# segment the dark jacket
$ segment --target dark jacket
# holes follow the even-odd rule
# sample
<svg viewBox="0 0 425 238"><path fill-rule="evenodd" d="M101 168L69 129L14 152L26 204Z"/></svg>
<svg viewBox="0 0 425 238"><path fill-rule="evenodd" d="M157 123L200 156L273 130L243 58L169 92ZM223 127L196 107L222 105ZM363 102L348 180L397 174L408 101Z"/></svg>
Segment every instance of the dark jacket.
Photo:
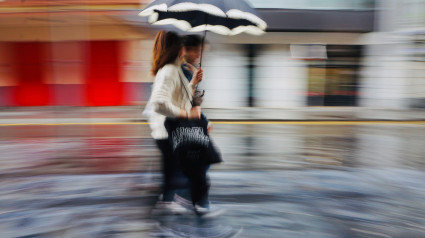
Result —
<svg viewBox="0 0 425 238"><path fill-rule="evenodd" d="M185 63L184 62L181 66L182 70L184 74L188 80L190 82L193 76L193 73L192 72L188 70L184 67ZM206 116L201 112L201 118L204 119L208 122L209 122Z"/></svg>

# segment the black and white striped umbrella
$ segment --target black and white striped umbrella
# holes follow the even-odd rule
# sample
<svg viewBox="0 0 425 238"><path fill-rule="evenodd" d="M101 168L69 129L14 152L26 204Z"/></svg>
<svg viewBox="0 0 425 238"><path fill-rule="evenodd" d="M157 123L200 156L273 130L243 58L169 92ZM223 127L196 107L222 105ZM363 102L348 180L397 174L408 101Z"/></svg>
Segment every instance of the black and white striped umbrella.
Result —
<svg viewBox="0 0 425 238"><path fill-rule="evenodd" d="M234 35L244 33L258 35L263 34L268 25L257 15L256 11L252 8L243 0L156 0L147 6L138 16L149 16L149 22L154 25L166 25L171 24L184 31L189 32L194 32L209 31L223 35Z"/></svg>

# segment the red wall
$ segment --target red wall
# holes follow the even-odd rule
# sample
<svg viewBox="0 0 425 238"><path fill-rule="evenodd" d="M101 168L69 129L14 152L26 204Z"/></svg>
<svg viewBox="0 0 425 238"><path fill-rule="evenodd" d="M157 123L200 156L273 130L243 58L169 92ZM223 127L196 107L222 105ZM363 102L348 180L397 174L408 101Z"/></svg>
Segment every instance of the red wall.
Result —
<svg viewBox="0 0 425 238"><path fill-rule="evenodd" d="M44 44L38 42L32 43L28 43L13 43L13 63L14 75L16 75L17 86L15 88L14 86L13 99L17 106L44 106L50 104L50 94L48 86L44 82L45 55L44 52Z"/></svg>
<svg viewBox="0 0 425 238"><path fill-rule="evenodd" d="M60 83L60 72L55 76L57 80L47 84L46 80L49 76L49 70L51 70L49 58L52 43L31 42L17 43L18 42L9 43L12 52L10 58L12 73L17 86L9 87L2 87L2 92L7 91L7 95L11 95L9 100L10 106L41 106L62 104L58 100L85 106L106 106L125 105L124 94L123 75L122 42L118 41L90 41L90 42L80 42L84 55L81 63L84 70L82 84L55 84L56 82ZM69 97L69 100L64 100L63 97ZM70 92L65 92L68 88Z"/></svg>
<svg viewBox="0 0 425 238"><path fill-rule="evenodd" d="M86 100L88 106L102 106L121 105L124 103L123 96L122 72L121 73L122 67L121 47L121 42L117 41L92 41L87 43L87 60L85 64L86 68Z"/></svg>

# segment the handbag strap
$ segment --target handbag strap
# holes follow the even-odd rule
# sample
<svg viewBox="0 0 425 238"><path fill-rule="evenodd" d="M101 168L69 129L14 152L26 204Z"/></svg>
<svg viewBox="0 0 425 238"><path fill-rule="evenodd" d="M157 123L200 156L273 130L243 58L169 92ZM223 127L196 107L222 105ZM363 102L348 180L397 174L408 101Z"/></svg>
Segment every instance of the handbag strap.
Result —
<svg viewBox="0 0 425 238"><path fill-rule="evenodd" d="M189 92L185 84L185 82L183 82L181 74L184 72L181 72L180 74L181 69L181 67L179 71L179 76L180 80L183 85L182 85L188 95L189 99L190 102L193 107L193 100L190 99L192 94Z"/></svg>
<svg viewBox="0 0 425 238"><path fill-rule="evenodd" d="M187 92L188 96L189 96L189 100L192 106L193 106L193 100L190 99L191 97L191 95L188 91L187 87L184 85L182 86L184 87L186 92Z"/></svg>

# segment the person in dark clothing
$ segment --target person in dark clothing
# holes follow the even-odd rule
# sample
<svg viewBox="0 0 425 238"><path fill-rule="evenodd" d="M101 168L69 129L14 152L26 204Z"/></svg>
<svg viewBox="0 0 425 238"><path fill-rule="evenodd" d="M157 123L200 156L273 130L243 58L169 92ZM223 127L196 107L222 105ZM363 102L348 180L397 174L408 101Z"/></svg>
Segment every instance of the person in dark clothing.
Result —
<svg viewBox="0 0 425 238"><path fill-rule="evenodd" d="M181 66L183 72L186 77L189 81L190 82L193 76L193 73L196 72L196 65L198 65L202 50L202 40L200 36L198 35L187 35L183 37L183 45L185 49L184 63ZM209 122L208 125L208 131L212 130L212 126L211 124L208 120L204 113L201 112L201 118L204 119Z"/></svg>
<svg viewBox="0 0 425 238"><path fill-rule="evenodd" d="M189 170L193 172L184 171L184 174L188 177L190 181L195 181L200 184L188 183L188 189L181 189L176 192L176 200L181 204L185 204L186 207L189 203L189 198L190 190L197 190L195 191L191 191L192 197L194 193L195 194L203 194L205 195L202 197L191 198L200 201L198 211L204 211L210 214L217 214L222 212L223 210L216 207L212 208L210 207L210 203L208 197L208 192L210 183L208 178L207 173L209 166L206 166L205 169L199 170ZM192 80L194 72L198 71L197 70L196 65L199 65L199 60L201 56L202 46L202 38L198 35L187 35L183 37L183 45L185 49L184 62L181 66L183 72L189 82ZM208 122L208 131L210 131L212 127L206 116L201 111L201 118ZM198 180L190 179L193 177L199 178ZM206 187L200 186L202 184L208 185Z"/></svg>

